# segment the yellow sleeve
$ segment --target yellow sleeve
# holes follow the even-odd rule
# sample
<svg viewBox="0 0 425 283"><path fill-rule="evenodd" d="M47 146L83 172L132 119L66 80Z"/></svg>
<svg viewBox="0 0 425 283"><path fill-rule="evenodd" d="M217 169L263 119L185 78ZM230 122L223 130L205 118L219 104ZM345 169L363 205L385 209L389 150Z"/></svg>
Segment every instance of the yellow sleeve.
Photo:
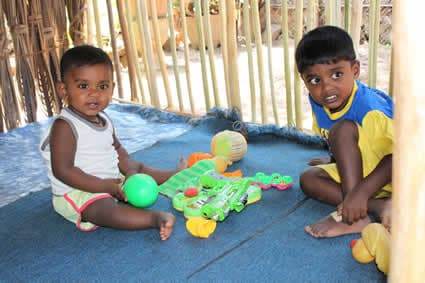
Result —
<svg viewBox="0 0 425 283"><path fill-rule="evenodd" d="M393 150L393 120L380 111L375 110L368 113L364 118L362 122L362 127L372 143L374 150L381 152L385 155L392 154Z"/></svg>

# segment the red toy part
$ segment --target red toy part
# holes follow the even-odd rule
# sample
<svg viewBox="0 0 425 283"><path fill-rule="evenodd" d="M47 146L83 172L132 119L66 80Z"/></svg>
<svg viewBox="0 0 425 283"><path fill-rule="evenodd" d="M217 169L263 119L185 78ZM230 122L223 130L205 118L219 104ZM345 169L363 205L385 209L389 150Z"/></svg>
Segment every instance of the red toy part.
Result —
<svg viewBox="0 0 425 283"><path fill-rule="evenodd" d="M353 249L354 245L357 243L358 239L353 239L350 243L350 248Z"/></svg>
<svg viewBox="0 0 425 283"><path fill-rule="evenodd" d="M185 190L184 195L187 197L193 197L198 195L198 190L195 188L189 188Z"/></svg>

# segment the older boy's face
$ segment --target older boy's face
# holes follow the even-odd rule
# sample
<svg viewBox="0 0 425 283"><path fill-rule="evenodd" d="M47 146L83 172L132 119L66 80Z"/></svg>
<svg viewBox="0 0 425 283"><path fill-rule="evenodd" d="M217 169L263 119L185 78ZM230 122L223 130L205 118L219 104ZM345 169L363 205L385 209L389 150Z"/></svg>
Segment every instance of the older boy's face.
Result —
<svg viewBox="0 0 425 283"><path fill-rule="evenodd" d="M354 84L354 82L359 76L360 67L358 61L353 62L345 60L340 60L335 63L327 64L316 64L308 68L302 75L304 82L314 101L328 108L333 112L341 110L346 104L351 94Z"/></svg>

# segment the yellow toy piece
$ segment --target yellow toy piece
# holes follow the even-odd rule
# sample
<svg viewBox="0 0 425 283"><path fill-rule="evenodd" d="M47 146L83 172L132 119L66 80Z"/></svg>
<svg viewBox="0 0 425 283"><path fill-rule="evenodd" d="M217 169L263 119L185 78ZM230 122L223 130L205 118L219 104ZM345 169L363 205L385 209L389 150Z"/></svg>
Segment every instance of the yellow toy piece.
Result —
<svg viewBox="0 0 425 283"><path fill-rule="evenodd" d="M190 234L191 234L196 237L203 238L208 238L210 234L211 234L215 231L216 225L216 221L208 219L202 218L191 218L187 220L186 224L186 228Z"/></svg>
<svg viewBox="0 0 425 283"><path fill-rule="evenodd" d="M232 164L232 163L227 157L221 156L214 156L214 157L210 159L215 162L217 168L217 172L221 174L222 174L228 169L226 168Z"/></svg>
<svg viewBox="0 0 425 283"><path fill-rule="evenodd" d="M371 223L364 228L361 233L362 237L358 240L353 247L352 252L353 257L360 263L366 263L370 262L375 259L378 269L387 275L389 271L390 259L390 240L391 236L387 229L381 224L377 223Z"/></svg>

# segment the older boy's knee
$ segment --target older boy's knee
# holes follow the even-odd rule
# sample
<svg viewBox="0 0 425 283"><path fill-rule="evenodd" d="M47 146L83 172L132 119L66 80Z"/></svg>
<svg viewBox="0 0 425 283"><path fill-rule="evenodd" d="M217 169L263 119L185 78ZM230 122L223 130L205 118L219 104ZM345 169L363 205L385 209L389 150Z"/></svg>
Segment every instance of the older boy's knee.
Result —
<svg viewBox="0 0 425 283"><path fill-rule="evenodd" d="M356 138L358 138L358 130L357 125L354 121L348 120L343 120L334 124L331 128L329 132L329 141L332 145L334 141L336 141L339 137L343 136L347 137L348 136L352 136Z"/></svg>
<svg viewBox="0 0 425 283"><path fill-rule="evenodd" d="M301 173L300 178L300 186L302 190L305 194L309 195L310 193L314 188L315 181L319 176L320 171L321 169L314 167L309 167Z"/></svg>

